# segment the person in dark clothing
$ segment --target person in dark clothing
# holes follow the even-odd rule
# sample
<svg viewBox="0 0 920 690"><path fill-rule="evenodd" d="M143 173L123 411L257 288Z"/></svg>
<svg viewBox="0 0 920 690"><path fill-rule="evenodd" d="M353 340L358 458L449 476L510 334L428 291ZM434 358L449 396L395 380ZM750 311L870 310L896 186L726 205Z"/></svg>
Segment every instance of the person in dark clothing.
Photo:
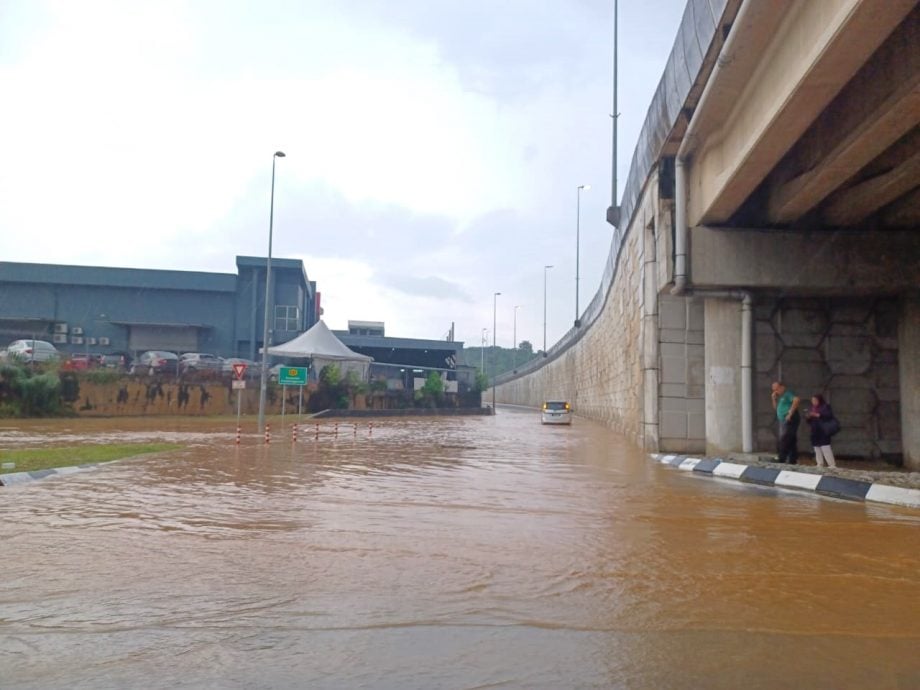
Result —
<svg viewBox="0 0 920 690"><path fill-rule="evenodd" d="M777 461L783 463L796 464L798 456L797 435L800 422L800 416L798 410L800 399L780 381L774 381L771 387L771 397L773 406L776 413L779 427L778 432Z"/></svg>
<svg viewBox="0 0 920 690"><path fill-rule="evenodd" d="M835 468L836 464L834 455L831 446L831 437L825 431L822 421L827 422L834 418L833 412L831 407L819 393L811 397L811 407L806 415L806 420L811 429L810 438L815 454L816 465L821 468L826 461L828 467Z"/></svg>

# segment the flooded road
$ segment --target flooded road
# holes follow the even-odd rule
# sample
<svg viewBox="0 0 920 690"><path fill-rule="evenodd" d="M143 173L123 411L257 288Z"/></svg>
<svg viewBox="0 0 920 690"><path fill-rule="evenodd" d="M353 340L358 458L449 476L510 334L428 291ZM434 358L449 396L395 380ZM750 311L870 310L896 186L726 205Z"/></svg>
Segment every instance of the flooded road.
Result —
<svg viewBox="0 0 920 690"><path fill-rule="evenodd" d="M572 428L541 427L536 413L502 409L497 416L376 422L373 433L342 424L337 439L325 432L317 442L309 426L296 445L276 437L269 449L250 436L239 449L232 444L232 429L191 425L160 434L149 425L123 433L127 420L48 423L0 428L0 447L87 439L179 440L191 444L183 451L115 463L66 477L0 489L0 688L453 688L920 687L920 515L907 509L851 503L703 478L662 467L606 429L579 419Z"/></svg>

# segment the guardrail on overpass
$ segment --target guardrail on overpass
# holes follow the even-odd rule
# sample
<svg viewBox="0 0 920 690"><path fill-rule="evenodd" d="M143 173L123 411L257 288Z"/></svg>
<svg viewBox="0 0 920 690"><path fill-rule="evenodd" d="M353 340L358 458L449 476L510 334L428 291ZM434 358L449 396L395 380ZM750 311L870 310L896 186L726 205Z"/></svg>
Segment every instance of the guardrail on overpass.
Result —
<svg viewBox="0 0 920 690"><path fill-rule="evenodd" d="M674 131L687 125L685 110L700 97L701 86L713 65L725 34L724 27L731 24L742 0L688 0L672 50L648 111L634 151L622 197L619 227L614 228L610 249L599 288L580 318L580 326L572 328L548 350L545 357L532 360L513 372L496 376L494 383L499 385L536 371L560 356L581 339L603 310L616 276L621 252L644 190L656 165L667 152Z"/></svg>

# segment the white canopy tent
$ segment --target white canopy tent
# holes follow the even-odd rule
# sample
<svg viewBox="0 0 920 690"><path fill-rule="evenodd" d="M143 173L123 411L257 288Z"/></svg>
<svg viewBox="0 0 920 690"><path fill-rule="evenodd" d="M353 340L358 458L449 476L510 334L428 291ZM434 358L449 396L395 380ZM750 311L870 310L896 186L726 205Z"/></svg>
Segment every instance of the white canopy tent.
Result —
<svg viewBox="0 0 920 690"><path fill-rule="evenodd" d="M373 358L353 351L341 342L330 330L321 319L310 329L288 342L268 348L268 353L274 356L292 358L311 358L313 362L313 370L317 376L324 366L334 363L340 367L343 376L354 370L363 380L367 380L369 365Z"/></svg>

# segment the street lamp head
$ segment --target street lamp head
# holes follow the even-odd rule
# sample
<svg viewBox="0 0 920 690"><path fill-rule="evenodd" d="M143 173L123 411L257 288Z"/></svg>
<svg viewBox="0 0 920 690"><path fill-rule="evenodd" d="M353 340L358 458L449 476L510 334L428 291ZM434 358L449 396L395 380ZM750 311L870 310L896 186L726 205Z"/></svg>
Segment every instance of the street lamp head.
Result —
<svg viewBox="0 0 920 690"><path fill-rule="evenodd" d="M274 157L282 158L285 157L286 154L284 152L280 151L276 151L274 154Z"/></svg>
<svg viewBox="0 0 920 690"><path fill-rule="evenodd" d="M499 292L495 292L494 295L495 296L499 296L503 293Z"/></svg>
<svg viewBox="0 0 920 690"><path fill-rule="evenodd" d="M591 185L589 184L578 185L578 189L587 191L591 189Z"/></svg>
<svg viewBox="0 0 920 690"><path fill-rule="evenodd" d="M545 265L544 267L545 271L547 269L551 269L555 267L552 265Z"/></svg>

